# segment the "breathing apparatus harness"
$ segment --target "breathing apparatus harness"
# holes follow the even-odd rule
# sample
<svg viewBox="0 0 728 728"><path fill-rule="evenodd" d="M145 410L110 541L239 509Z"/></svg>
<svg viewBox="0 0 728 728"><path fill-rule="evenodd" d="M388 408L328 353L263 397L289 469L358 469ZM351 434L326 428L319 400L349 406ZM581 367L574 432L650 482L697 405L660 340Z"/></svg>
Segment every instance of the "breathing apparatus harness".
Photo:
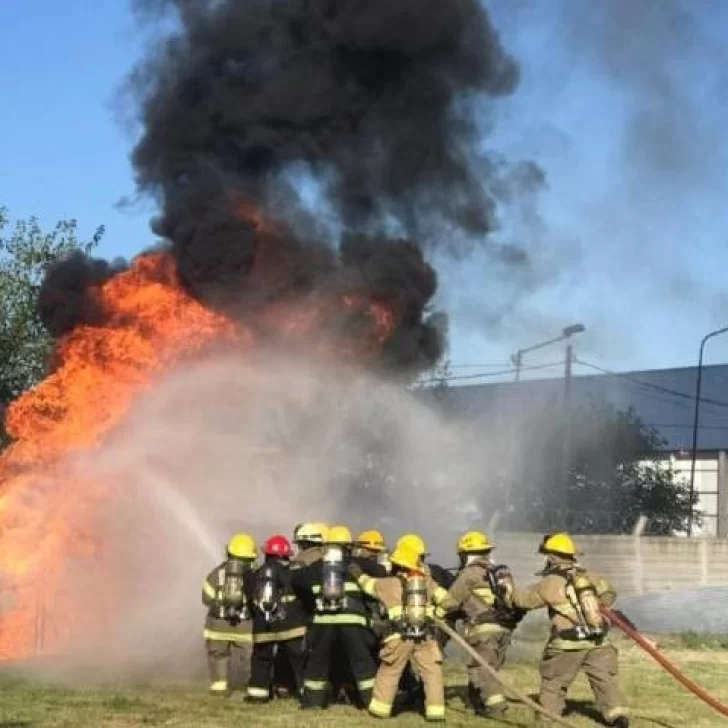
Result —
<svg viewBox="0 0 728 728"><path fill-rule="evenodd" d="M345 586L348 564L348 555L343 545L331 543L323 546L321 594L316 600L316 611L321 612L339 612L346 609L348 602L345 591Z"/></svg>
<svg viewBox="0 0 728 728"><path fill-rule="evenodd" d="M223 567L218 570L217 609L219 618L235 623L249 619L250 613L245 592L244 581L244 575L249 568L249 564L244 560L229 556Z"/></svg>
<svg viewBox="0 0 728 728"><path fill-rule="evenodd" d="M495 623L509 629L515 629L525 615L525 611L508 605L507 601L515 587L512 572L508 566L501 564L497 565L493 564L486 554L478 554L464 560L461 568L466 568L472 566L478 566L484 569L486 582L494 598L493 602L488 601L476 592L472 595L485 607L483 613L474 619L474 624Z"/></svg>
<svg viewBox="0 0 728 728"><path fill-rule="evenodd" d="M402 635L404 639L421 642L434 634L433 610L430 604L427 586L427 579L424 573L417 571L397 574L402 586L402 617L393 623L394 631Z"/></svg>
<svg viewBox="0 0 728 728"><path fill-rule="evenodd" d="M286 613L282 600L281 585L276 564L272 561L268 561L262 565L257 575L255 603L265 622L269 624L285 619Z"/></svg>
<svg viewBox="0 0 728 728"><path fill-rule="evenodd" d="M599 640L605 637L609 629L609 625L602 612L601 604L594 585L583 568L576 564L566 569L562 568L553 569L566 579L566 595L569 603L577 615L577 620L572 629L563 630L558 633L559 638L571 640Z"/></svg>

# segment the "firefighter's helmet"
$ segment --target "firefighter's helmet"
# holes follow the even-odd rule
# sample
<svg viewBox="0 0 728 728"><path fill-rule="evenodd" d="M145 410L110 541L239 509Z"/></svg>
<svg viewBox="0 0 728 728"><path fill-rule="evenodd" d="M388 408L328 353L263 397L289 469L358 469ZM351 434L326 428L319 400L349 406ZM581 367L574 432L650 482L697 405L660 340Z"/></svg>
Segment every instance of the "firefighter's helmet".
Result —
<svg viewBox="0 0 728 728"><path fill-rule="evenodd" d="M318 523L304 523L297 526L294 532L294 543L308 543L321 544L324 542L326 534L324 524Z"/></svg>
<svg viewBox="0 0 728 728"><path fill-rule="evenodd" d="M399 544L390 556L390 561L393 566L397 566L408 570L413 571L421 568L421 557L417 550L414 549L406 544Z"/></svg>
<svg viewBox="0 0 728 728"><path fill-rule="evenodd" d="M257 548L254 540L248 533L238 533L231 538L227 545L227 552L229 556L242 559L255 559L257 556Z"/></svg>
<svg viewBox="0 0 728 728"><path fill-rule="evenodd" d="M415 534L406 534L399 538L397 542L396 547L404 546L415 551L422 559L428 554L426 545L423 539L419 536Z"/></svg>
<svg viewBox="0 0 728 728"><path fill-rule="evenodd" d="M376 530L366 530L359 534L358 538L356 540L356 545L374 552L379 553L385 551L386 547L385 539L380 531Z"/></svg>
<svg viewBox="0 0 728 728"><path fill-rule="evenodd" d="M342 545L351 545L353 541L352 534L348 527L342 525L338 525L332 527L329 529L325 539L326 543Z"/></svg>
<svg viewBox="0 0 728 728"><path fill-rule="evenodd" d="M490 551L494 548L485 533L474 531L470 531L461 536L456 547L459 553L478 553Z"/></svg>
<svg viewBox="0 0 728 728"><path fill-rule="evenodd" d="M265 542L263 551L266 556L271 556L284 559L287 559L291 557L291 545L286 537L281 535L276 535L271 537Z"/></svg>
<svg viewBox="0 0 728 728"><path fill-rule="evenodd" d="M568 534L562 532L554 534L547 534L543 539L538 551L542 554L550 554L574 559L578 554L576 547L574 542Z"/></svg>

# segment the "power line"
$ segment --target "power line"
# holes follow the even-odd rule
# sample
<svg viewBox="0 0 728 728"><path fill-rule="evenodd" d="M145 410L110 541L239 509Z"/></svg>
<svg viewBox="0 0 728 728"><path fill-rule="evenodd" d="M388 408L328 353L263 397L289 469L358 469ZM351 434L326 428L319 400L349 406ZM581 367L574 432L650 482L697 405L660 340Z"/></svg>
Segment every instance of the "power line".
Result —
<svg viewBox="0 0 728 728"><path fill-rule="evenodd" d="M499 362L469 363L459 364L449 363L447 367L454 369L490 368L507 367L511 366L509 361L501 361Z"/></svg>
<svg viewBox="0 0 728 728"><path fill-rule="evenodd" d="M493 372L486 372L464 375L454 375L439 377L435 377L424 380L418 380L422 384L446 382L457 380L468 380L493 377L514 374L518 370L511 368ZM519 371L541 370L543 369L563 366L563 362L554 362L538 365L522 366Z"/></svg>
<svg viewBox="0 0 728 728"><path fill-rule="evenodd" d="M606 374L624 379L633 383L639 386L688 400L694 403L695 399L694 394L683 392L649 382L637 379L627 374L615 372L585 361L581 359L575 358L575 362L582 365L600 372ZM703 403L724 408L728 408L728 402L702 397L699 399Z"/></svg>
<svg viewBox="0 0 728 728"><path fill-rule="evenodd" d="M692 429L694 423L676 423L660 424L640 421L645 425L649 427L660 428L677 428ZM728 425L709 425L703 426L701 423L700 430L728 430Z"/></svg>

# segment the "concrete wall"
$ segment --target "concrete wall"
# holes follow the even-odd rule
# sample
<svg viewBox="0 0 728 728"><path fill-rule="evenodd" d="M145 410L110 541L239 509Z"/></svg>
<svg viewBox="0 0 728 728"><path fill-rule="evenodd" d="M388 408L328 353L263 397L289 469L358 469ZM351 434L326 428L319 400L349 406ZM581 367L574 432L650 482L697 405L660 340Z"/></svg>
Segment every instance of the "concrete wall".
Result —
<svg viewBox="0 0 728 728"><path fill-rule="evenodd" d="M728 585L728 539L703 538L693 539L661 537L603 536L574 536L578 547L584 554L581 558L583 564L613 582L622 597L628 597L672 591L682 591L705 587ZM496 561L509 564L520 583L528 583L536 580L535 573L541 569L545 559L535 552L542 538L541 534L496 533L495 538L497 546L494 556Z"/></svg>

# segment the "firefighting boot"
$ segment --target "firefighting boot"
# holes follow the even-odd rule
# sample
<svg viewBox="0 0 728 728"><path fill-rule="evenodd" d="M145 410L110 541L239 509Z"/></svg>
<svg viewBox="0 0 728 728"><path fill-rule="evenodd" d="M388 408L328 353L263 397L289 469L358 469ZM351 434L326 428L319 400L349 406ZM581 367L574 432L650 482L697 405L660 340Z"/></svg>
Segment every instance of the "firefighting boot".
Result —
<svg viewBox="0 0 728 728"><path fill-rule="evenodd" d="M270 690L266 688L252 685L248 685L246 697L244 699L246 703L253 704L263 704L270 701Z"/></svg>
<svg viewBox="0 0 728 728"><path fill-rule="evenodd" d="M228 677L227 679L229 658L218 655L210 655L208 661L211 683L209 689L210 695L221 696L226 696L229 694Z"/></svg>
<svg viewBox="0 0 728 728"><path fill-rule="evenodd" d="M313 688L309 685L304 684L304 688L301 696L300 705L300 709L304 710L319 709L328 709L330 700L330 688L327 684L322 685L318 684Z"/></svg>

